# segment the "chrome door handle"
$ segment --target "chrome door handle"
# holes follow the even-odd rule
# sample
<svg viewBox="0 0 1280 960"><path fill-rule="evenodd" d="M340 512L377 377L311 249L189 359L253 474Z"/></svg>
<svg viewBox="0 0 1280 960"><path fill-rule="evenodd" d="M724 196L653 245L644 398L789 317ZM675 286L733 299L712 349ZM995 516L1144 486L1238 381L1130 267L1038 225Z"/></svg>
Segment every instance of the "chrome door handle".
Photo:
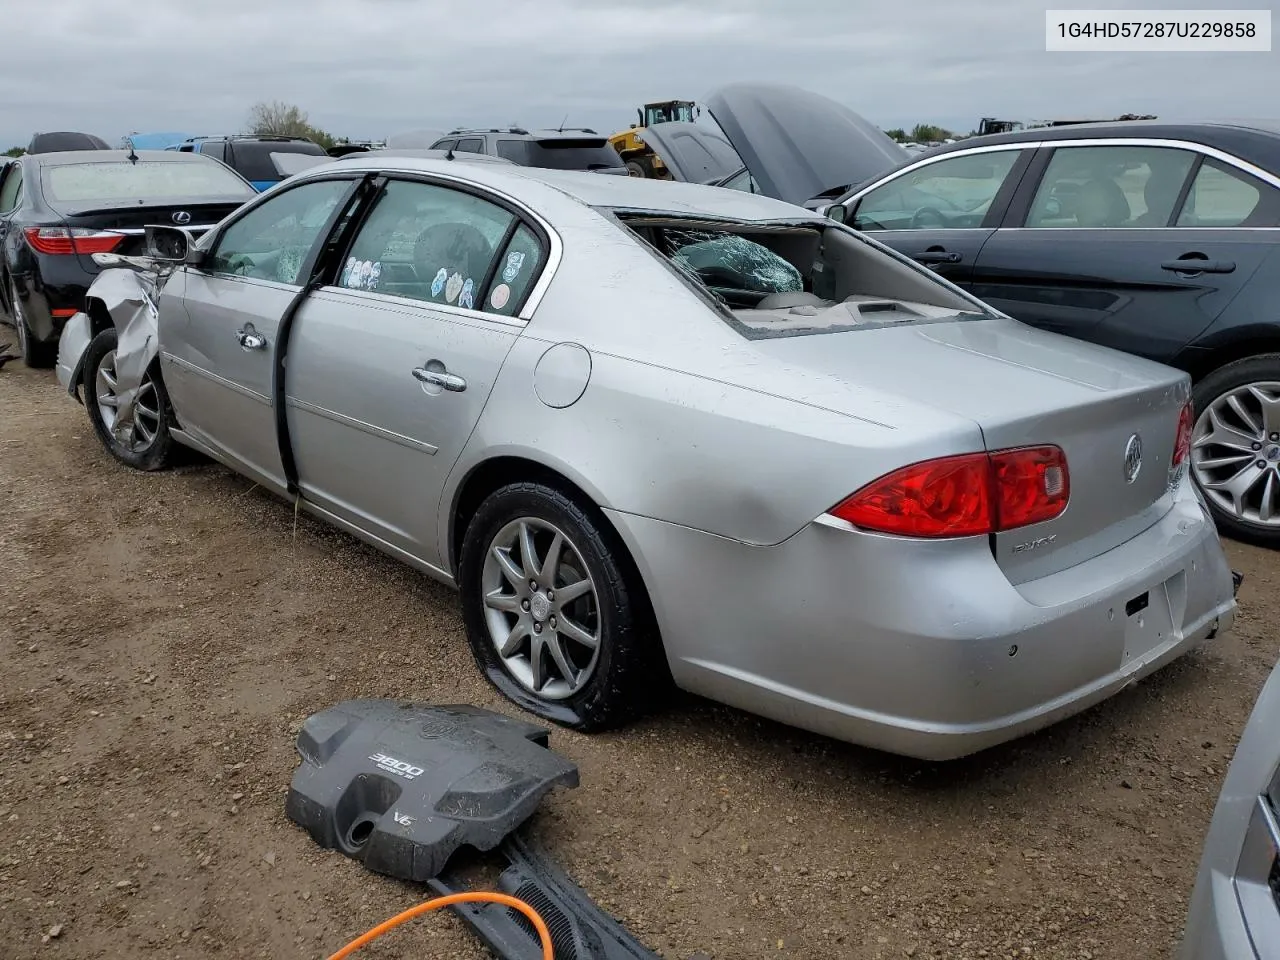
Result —
<svg viewBox="0 0 1280 960"><path fill-rule="evenodd" d="M237 341L242 348L246 350L257 350L265 348L267 344L267 339L256 331L252 324L247 324L235 334Z"/></svg>
<svg viewBox="0 0 1280 960"><path fill-rule="evenodd" d="M412 375L423 383L439 387L449 392L463 392L468 384L464 378L447 372L431 370L424 367L413 368Z"/></svg>

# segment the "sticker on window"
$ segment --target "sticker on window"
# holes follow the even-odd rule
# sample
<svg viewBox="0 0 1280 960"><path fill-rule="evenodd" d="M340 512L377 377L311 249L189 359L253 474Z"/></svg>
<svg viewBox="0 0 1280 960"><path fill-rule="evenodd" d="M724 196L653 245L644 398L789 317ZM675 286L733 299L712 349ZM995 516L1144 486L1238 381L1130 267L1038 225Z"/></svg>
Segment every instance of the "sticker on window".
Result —
<svg viewBox="0 0 1280 960"><path fill-rule="evenodd" d="M510 299L510 288L505 284L499 284L492 292L490 298L490 302L493 308L498 309L504 308Z"/></svg>
<svg viewBox="0 0 1280 960"><path fill-rule="evenodd" d="M446 269L442 267L438 271L433 280L430 288L432 297L439 297L446 284L447 277L447 273Z"/></svg>
<svg viewBox="0 0 1280 960"><path fill-rule="evenodd" d="M456 272L448 277L445 289L446 301L452 303L457 300L463 286L463 279L461 274Z"/></svg>
<svg viewBox="0 0 1280 960"><path fill-rule="evenodd" d="M512 283L519 275L524 263L526 255L524 252L516 251L508 254L502 274L503 281L508 284Z"/></svg>
<svg viewBox="0 0 1280 960"><path fill-rule="evenodd" d="M474 283L472 279L468 278L464 283L458 299L458 306L466 309L470 309L474 308Z"/></svg>

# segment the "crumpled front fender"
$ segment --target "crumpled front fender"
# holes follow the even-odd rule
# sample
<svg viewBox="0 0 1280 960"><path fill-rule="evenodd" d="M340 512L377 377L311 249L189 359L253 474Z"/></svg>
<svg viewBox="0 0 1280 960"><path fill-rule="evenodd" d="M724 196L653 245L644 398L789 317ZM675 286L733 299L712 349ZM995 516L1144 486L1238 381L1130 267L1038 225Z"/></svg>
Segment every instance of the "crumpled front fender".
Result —
<svg viewBox="0 0 1280 960"><path fill-rule="evenodd" d="M132 432L134 406L145 372L158 353L158 312L155 300L163 281L153 273L127 268L109 268L95 278L86 295L86 309L72 318L65 327L59 344L58 377L70 394L78 398L77 389L82 377L85 353L93 337L92 318L96 305L111 318L118 337L114 367L116 378L115 390L118 403L114 431L121 436Z"/></svg>

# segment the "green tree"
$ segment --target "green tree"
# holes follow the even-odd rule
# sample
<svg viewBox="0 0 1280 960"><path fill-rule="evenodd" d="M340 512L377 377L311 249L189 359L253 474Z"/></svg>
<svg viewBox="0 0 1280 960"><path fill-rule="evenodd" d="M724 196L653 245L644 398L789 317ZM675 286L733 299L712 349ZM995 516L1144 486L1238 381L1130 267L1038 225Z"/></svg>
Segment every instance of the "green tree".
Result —
<svg viewBox="0 0 1280 960"><path fill-rule="evenodd" d="M901 128L894 128L885 131L886 135L898 142L904 142L907 138L905 131Z"/></svg>
<svg viewBox="0 0 1280 960"><path fill-rule="evenodd" d="M310 139L327 149L337 143L333 136L311 124L307 113L297 106L277 101L257 103L251 110L248 133L261 136L280 136L303 137Z"/></svg>
<svg viewBox="0 0 1280 960"><path fill-rule="evenodd" d="M910 135L910 139L915 142L941 141L953 137L951 132L939 126L921 123L912 128Z"/></svg>
<svg viewBox="0 0 1280 960"><path fill-rule="evenodd" d="M3 156L15 158L24 155L26 152L25 148L15 146L4 152Z"/></svg>

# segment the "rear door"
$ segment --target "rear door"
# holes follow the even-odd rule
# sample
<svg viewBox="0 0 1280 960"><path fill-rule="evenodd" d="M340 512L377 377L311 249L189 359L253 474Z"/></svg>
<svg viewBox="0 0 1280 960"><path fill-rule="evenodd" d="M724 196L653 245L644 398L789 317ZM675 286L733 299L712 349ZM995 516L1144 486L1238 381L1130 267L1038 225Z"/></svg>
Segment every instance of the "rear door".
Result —
<svg viewBox="0 0 1280 960"><path fill-rule="evenodd" d="M993 149L985 148L926 160L864 190L845 203L845 221L960 285L969 287L977 257L1002 217L1034 151L1014 144Z"/></svg>
<svg viewBox="0 0 1280 960"><path fill-rule="evenodd" d="M182 428L265 484L280 488L286 486L277 436L273 383L280 320L304 288L321 243L342 213L348 210L360 174L354 173L294 185L254 206L219 231L201 268L185 267L171 280L159 302L161 357L166 385Z"/></svg>
<svg viewBox="0 0 1280 960"><path fill-rule="evenodd" d="M973 276L973 292L996 307L1033 325L1168 363L1224 310L1262 263L1273 243L1270 232L1247 229L1256 225L1275 226L1274 188L1217 158L1186 147L1154 141L1085 141L1045 146L1011 206L1007 221L983 247Z"/></svg>
<svg viewBox="0 0 1280 960"><path fill-rule="evenodd" d="M337 276L308 299L296 317L290 336L286 381L288 428L300 488L309 501L408 556L442 570L446 565L437 538L439 504L444 483L479 418L502 363L524 324L516 316L545 263L545 237L502 200L423 180L390 179L361 227Z"/></svg>

